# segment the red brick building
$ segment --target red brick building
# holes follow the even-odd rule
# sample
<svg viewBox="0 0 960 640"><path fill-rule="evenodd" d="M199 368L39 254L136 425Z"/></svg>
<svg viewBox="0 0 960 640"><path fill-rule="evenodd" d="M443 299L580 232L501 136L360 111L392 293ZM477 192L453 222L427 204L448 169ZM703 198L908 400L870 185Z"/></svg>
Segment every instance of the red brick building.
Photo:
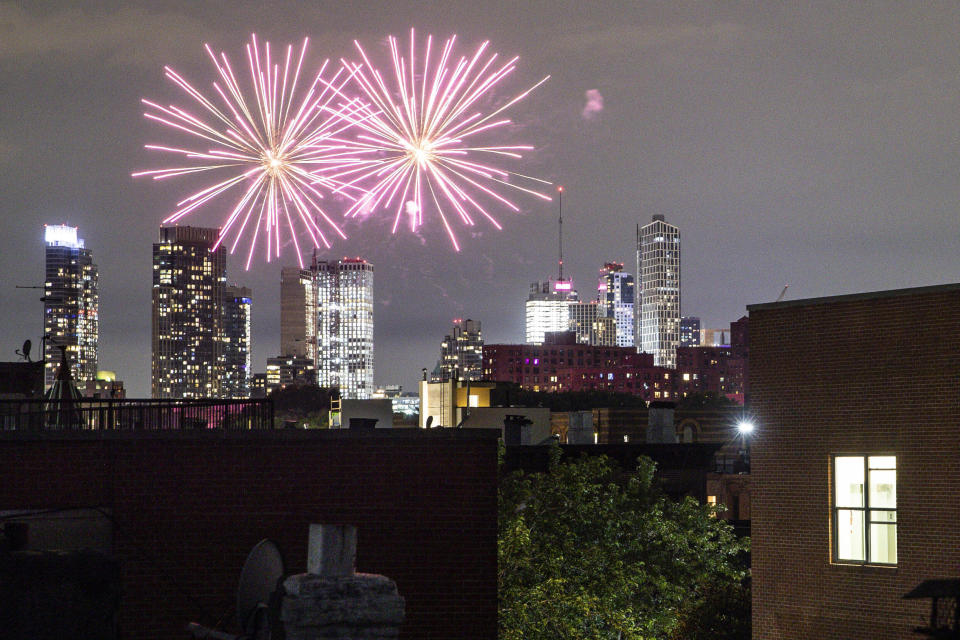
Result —
<svg viewBox="0 0 960 640"><path fill-rule="evenodd" d="M673 370L654 366L652 354L638 353L634 347L594 346L576 343L574 332L549 333L545 344L491 344L483 346L483 380L515 383L525 390L545 392L589 391L596 390L636 394L649 400L673 398Z"/></svg>
<svg viewBox="0 0 960 640"><path fill-rule="evenodd" d="M751 339L750 370L751 408L757 424L752 450L752 505L753 637L759 639L896 639L915 637L910 631L929 622L930 600L902 600L902 596L926 579L960 576L960 284L947 285L749 306Z"/></svg>
<svg viewBox="0 0 960 640"><path fill-rule="evenodd" d="M593 346L577 343L573 332L549 333L545 344L490 344L483 347L483 380L512 382L527 390L545 392L608 391L638 395L649 401L678 399L696 394L712 393L743 404L747 392L746 381L748 349L747 320L746 316L731 325L731 345L715 347L678 347L677 352L677 369L653 366L653 354L637 353L635 347Z"/></svg>
<svg viewBox="0 0 960 640"><path fill-rule="evenodd" d="M710 393L730 399L743 405L747 391L747 371L749 346L748 329L748 317L744 317L731 324L730 344L725 346L677 347L677 370L674 379L674 393L680 398L695 394Z"/></svg>

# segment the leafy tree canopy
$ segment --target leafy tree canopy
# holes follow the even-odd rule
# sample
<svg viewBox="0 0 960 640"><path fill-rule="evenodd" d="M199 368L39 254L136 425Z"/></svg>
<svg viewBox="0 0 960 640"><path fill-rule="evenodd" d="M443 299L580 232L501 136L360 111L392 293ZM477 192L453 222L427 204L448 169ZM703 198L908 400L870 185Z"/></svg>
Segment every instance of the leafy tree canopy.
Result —
<svg viewBox="0 0 960 640"><path fill-rule="evenodd" d="M279 422L288 420L295 421L300 424L305 423L313 427L326 427L328 422L327 416L331 405L331 398L335 391L331 389L313 385L293 385L273 391L269 396L273 401L274 405L275 419Z"/></svg>
<svg viewBox="0 0 960 640"><path fill-rule="evenodd" d="M500 639L509 640L598 638L632 640L714 637L697 635L688 621L692 617L706 615L719 593L741 593L746 570L740 565L748 543L737 540L730 525L714 517L714 510L690 498L677 503L664 496L654 483L654 462L641 457L635 470L626 473L605 456L586 456L572 462L562 462L556 448L547 474L516 472L502 479L499 495L499 601ZM749 620L745 620L746 635L728 637L749 637ZM677 635L684 628L690 635Z"/></svg>

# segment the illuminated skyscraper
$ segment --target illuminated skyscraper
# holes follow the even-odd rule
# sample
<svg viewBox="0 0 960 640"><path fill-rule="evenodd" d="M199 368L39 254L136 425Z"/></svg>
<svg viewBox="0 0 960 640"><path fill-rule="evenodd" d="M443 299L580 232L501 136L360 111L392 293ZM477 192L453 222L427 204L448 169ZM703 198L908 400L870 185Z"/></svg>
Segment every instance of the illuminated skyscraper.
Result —
<svg viewBox="0 0 960 640"><path fill-rule="evenodd" d="M680 233L678 227L665 222L664 215L654 215L651 222L637 229L637 269L641 285L641 303L637 321L638 348L644 352L653 354L655 366L676 368L676 349L680 341L681 283L680 258Z"/></svg>
<svg viewBox="0 0 960 640"><path fill-rule="evenodd" d="M294 356L316 361L317 299L317 281L315 269L301 269L297 267L286 267L281 269L281 288L280 295L281 317L281 356Z"/></svg>
<svg viewBox="0 0 960 640"><path fill-rule="evenodd" d="M228 286L225 289L223 311L223 339L224 369L220 394L223 398L248 398L250 394L250 384L251 368L250 357L251 335L251 291L248 287Z"/></svg>
<svg viewBox="0 0 960 640"><path fill-rule="evenodd" d="M578 301L578 294L572 287L571 280L556 280L551 287L551 281L539 281L531 284L528 298L525 305L526 326L525 337L525 342L531 344L540 344L544 342L545 333L571 330L569 305Z"/></svg>
<svg viewBox="0 0 960 640"><path fill-rule="evenodd" d="M91 251L84 247L84 241L77 236L77 228L64 225L45 225L44 333L49 336L45 342L45 385L50 386L55 379L61 358L59 347L65 347L71 364L73 378L79 387L96 379L98 363L98 340L99 332L98 309L98 270L92 259Z"/></svg>
<svg viewBox="0 0 960 640"><path fill-rule="evenodd" d="M616 327L616 346L626 347L635 345L634 332L634 277L630 274L623 271L623 264L610 262L604 264L598 286L598 300L600 304L600 316L614 319Z"/></svg>
<svg viewBox="0 0 960 640"><path fill-rule="evenodd" d="M482 380L482 354L483 340L480 322L469 319L454 319L452 332L444 337L441 347L439 382L454 379L476 381Z"/></svg>
<svg viewBox="0 0 960 640"><path fill-rule="evenodd" d="M368 399L374 388L374 332L373 265L360 258L345 259L338 261L323 261L316 264L317 318L317 380L321 387L339 387L342 399Z"/></svg>
<svg viewBox="0 0 960 640"><path fill-rule="evenodd" d="M165 227L160 229L159 242L153 245L152 334L152 395L156 398L215 398L221 396L221 380L224 373L223 308L226 279L226 249L222 245L212 252L219 233L217 229L189 227Z"/></svg>

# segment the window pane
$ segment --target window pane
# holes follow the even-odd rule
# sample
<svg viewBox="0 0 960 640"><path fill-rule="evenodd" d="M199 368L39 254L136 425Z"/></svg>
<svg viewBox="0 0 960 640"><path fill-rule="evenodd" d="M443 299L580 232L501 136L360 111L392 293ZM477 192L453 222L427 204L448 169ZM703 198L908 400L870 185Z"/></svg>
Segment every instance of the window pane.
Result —
<svg viewBox="0 0 960 640"><path fill-rule="evenodd" d="M869 456L869 469L896 469L896 456Z"/></svg>
<svg viewBox="0 0 960 640"><path fill-rule="evenodd" d="M885 524L871 523L870 528L870 562L896 564L897 560L896 535L896 524Z"/></svg>
<svg viewBox="0 0 960 640"><path fill-rule="evenodd" d="M869 475L869 506L872 508L896 508L896 470L870 470Z"/></svg>
<svg viewBox="0 0 960 640"><path fill-rule="evenodd" d="M863 485L864 481L864 457L836 457L835 462L835 507L864 507Z"/></svg>
<svg viewBox="0 0 960 640"><path fill-rule="evenodd" d="M864 561L864 534L863 511L837 509L837 560L849 560Z"/></svg>
<svg viewBox="0 0 960 640"><path fill-rule="evenodd" d="M890 510L889 511L883 510L870 510L870 522L881 523L896 523L896 511Z"/></svg>

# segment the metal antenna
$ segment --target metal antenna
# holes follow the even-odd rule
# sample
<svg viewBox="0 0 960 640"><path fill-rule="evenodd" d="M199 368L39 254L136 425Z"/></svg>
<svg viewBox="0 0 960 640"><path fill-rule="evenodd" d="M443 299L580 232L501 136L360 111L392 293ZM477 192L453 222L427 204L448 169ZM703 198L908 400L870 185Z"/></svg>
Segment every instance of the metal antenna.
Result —
<svg viewBox="0 0 960 640"><path fill-rule="evenodd" d="M563 222L562 217L562 196L564 189L562 185L558 187L559 219L559 277L558 281L563 282L563 241L562 226Z"/></svg>

